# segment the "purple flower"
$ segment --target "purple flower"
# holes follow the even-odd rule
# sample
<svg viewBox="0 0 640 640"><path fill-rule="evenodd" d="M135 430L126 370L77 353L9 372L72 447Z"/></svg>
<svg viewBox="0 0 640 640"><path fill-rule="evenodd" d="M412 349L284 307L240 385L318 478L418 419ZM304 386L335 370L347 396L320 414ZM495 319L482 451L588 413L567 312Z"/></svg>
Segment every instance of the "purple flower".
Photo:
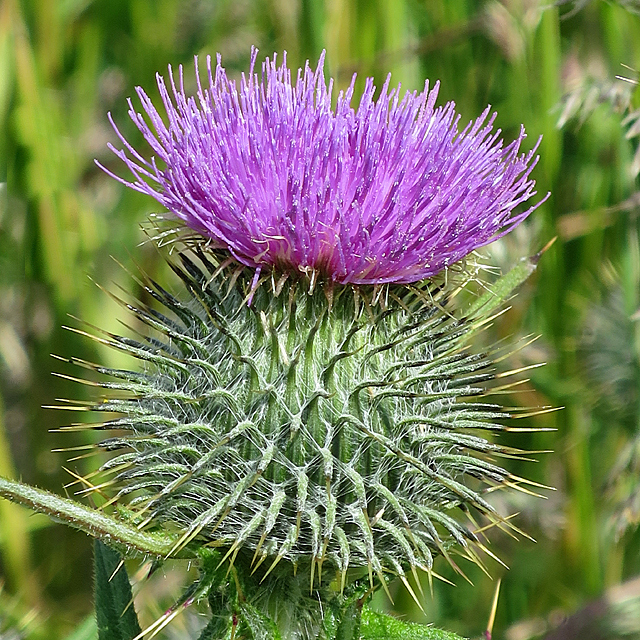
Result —
<svg viewBox="0 0 640 640"><path fill-rule="evenodd" d="M111 121L127 151L112 149L136 178L130 182L114 175L127 186L150 195L217 248L226 249L238 261L259 271L272 268L285 273L313 273L338 284L409 283L432 276L511 230L541 203L515 214L514 210L536 193L530 174L537 161L536 147L526 155L518 155L524 128L517 139L504 147L499 130L492 132L495 115L488 108L460 132L453 102L435 109L439 83L431 91L427 81L423 93L407 93L400 100L400 87L390 90L388 77L376 101L373 80L368 78L358 109L351 107L355 77L347 91L338 93L335 110L331 105L333 81L325 82L322 56L314 73L307 64L293 84L285 60L278 68L275 56L263 63L261 77L254 71L258 51L253 48L248 78L243 74L239 86L228 79L219 57L215 71L207 57L208 87L201 86L196 60L197 96L186 97L181 66L178 87L169 67L170 91L159 74L157 80L167 123L141 88L136 90L149 122L130 105L129 115L156 155L147 160L130 145Z"/></svg>

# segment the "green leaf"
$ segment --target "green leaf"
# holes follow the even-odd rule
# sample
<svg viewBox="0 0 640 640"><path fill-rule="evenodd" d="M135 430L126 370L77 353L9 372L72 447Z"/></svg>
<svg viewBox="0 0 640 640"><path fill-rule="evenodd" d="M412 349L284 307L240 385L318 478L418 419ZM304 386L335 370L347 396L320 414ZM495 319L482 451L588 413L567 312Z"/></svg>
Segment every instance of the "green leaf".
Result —
<svg viewBox="0 0 640 640"><path fill-rule="evenodd" d="M237 595L231 603L228 590L229 583L221 588L221 580L216 580L218 569L224 570L225 566L220 566L219 561L220 554L207 549L201 549L201 572L208 574L212 584L209 590L207 597L211 614L211 619L197 640L221 640L229 637L232 626L232 612L237 606Z"/></svg>
<svg viewBox="0 0 640 640"><path fill-rule="evenodd" d="M495 310L534 272L541 257L552 245L555 241L554 237L542 250L533 256L529 257L523 258L507 273L499 278L493 285L472 304L467 313L468 317L486 317Z"/></svg>
<svg viewBox="0 0 640 640"><path fill-rule="evenodd" d="M120 555L97 539L94 546L95 584L95 606L99 640L131 640L141 633L140 628L132 601L133 597L129 580Z"/></svg>
<svg viewBox="0 0 640 640"><path fill-rule="evenodd" d="M361 640L463 640L458 636L452 633L440 630L424 625L404 622L387 615L375 612L364 606L362 613L362 618L360 636Z"/></svg>
<svg viewBox="0 0 640 640"><path fill-rule="evenodd" d="M245 602L240 605L240 609L241 619L248 629L253 640L281 640L281 636L274 622L251 605Z"/></svg>
<svg viewBox="0 0 640 640"><path fill-rule="evenodd" d="M223 618L214 616L202 631L198 639L199 640L225 640L231 636L231 626L228 620Z"/></svg>
<svg viewBox="0 0 640 640"><path fill-rule="evenodd" d="M347 605L341 613L341 615L335 636L335 640L357 640L361 637L361 629L362 609L359 601L355 598L351 598Z"/></svg>

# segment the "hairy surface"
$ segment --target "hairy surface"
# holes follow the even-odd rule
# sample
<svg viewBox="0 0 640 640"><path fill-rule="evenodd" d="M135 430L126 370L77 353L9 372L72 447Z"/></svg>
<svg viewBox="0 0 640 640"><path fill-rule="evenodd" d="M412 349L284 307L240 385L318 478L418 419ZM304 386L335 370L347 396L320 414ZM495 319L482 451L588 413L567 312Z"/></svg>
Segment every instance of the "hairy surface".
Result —
<svg viewBox="0 0 640 640"><path fill-rule="evenodd" d="M521 452L492 443L481 432L500 430L509 413L482 398L496 375L490 356L469 354L465 344L469 334L488 321L486 317L455 318L443 308L449 288L439 289L433 284L408 287L318 289L311 294L299 283L287 281L276 295L267 281L252 291L253 272L223 267L199 251L197 257L180 254L181 265L172 265L190 295L180 301L156 284L145 280L145 290L161 306L126 305L152 332L138 341L111 335L104 341L144 362L143 372L114 370L78 362L118 380L101 385L122 392L94 405L95 410L122 414L98 426L119 432L99 445L117 454L103 467L116 502L128 504L139 527L167 526L181 535L175 549L193 543L221 547L233 563L239 551L267 574L283 559L310 570L311 585L327 566L342 575L343 587L349 569L381 578L384 571L405 577L405 571L419 567L431 573L434 557L455 546L471 560L478 560L476 550L484 548L471 528L460 522L456 515L478 513L500 524L504 522L483 496L485 490L520 482L493 461L493 455L517 455Z"/></svg>

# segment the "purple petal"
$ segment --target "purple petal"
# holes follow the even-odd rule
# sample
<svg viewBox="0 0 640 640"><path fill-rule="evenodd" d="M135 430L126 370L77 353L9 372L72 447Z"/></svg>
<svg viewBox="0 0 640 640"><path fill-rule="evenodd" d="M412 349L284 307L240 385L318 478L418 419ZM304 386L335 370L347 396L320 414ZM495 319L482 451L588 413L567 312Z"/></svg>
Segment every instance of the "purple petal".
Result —
<svg viewBox="0 0 640 640"><path fill-rule="evenodd" d="M513 229L547 198L518 214L513 211L536 194L534 181L529 177L538 159L535 148L526 155L518 153L526 133L504 147L499 130L492 133L495 116L489 108L461 131L453 103L435 108L439 85L400 97L400 87L391 90L388 76L376 101L373 80L368 78L357 110L351 106L355 77L347 90L338 94L335 109L331 107L333 81L325 83L323 54L314 72L307 64L293 84L285 55L279 67L275 57L264 61L260 77L255 71L258 50L252 49L250 72L238 84L228 79L219 56L214 70L207 56L208 86L201 84L196 61L197 95L186 96L181 66L177 84L170 67L168 83L156 76L167 122L140 87L136 90L148 121L129 104L129 115L155 154L149 161L139 154L112 124L125 149L112 149L133 174L133 182L112 176L137 191L149 194L191 228L202 234L215 248L228 250L235 259L259 272L271 268L295 273L316 271L326 279L343 284L411 283L431 276Z"/></svg>

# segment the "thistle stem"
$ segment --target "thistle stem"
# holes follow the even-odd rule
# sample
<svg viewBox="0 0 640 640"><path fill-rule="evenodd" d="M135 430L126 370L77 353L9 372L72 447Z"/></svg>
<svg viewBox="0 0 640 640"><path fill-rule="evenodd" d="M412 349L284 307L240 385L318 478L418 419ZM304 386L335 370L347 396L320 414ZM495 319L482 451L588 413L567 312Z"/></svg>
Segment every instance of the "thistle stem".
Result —
<svg viewBox="0 0 640 640"><path fill-rule="evenodd" d="M52 493L20 482L7 479L0 476L0 496L49 516L52 520L67 524L107 543L127 556L152 555L166 558L176 542L173 536L142 532L136 528L113 517L69 499L58 496ZM192 557L187 548L176 554L180 557Z"/></svg>

